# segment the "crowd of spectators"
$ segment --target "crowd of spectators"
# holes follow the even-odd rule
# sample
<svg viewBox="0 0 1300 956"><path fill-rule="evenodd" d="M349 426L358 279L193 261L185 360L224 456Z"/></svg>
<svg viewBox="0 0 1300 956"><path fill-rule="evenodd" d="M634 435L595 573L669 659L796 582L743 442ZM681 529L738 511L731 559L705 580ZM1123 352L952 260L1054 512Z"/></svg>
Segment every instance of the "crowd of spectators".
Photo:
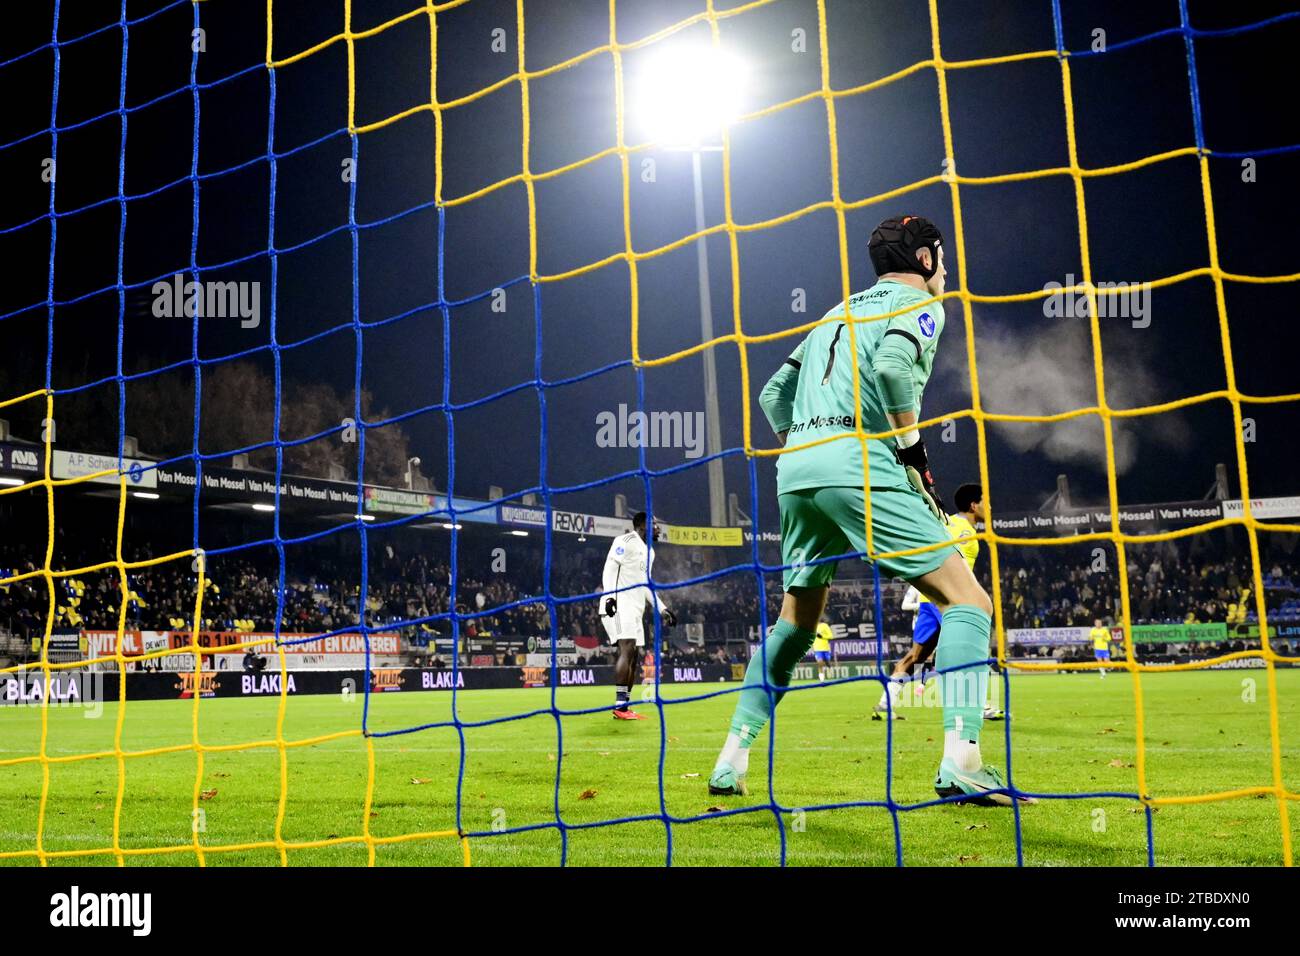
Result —
<svg viewBox="0 0 1300 956"><path fill-rule="evenodd" d="M1247 623L1257 620L1253 578L1249 558L1242 554L1192 556L1169 541L1154 545L1129 547L1126 557L1131 622L1135 624L1163 624L1207 622ZM1089 626L1096 618L1118 622L1122 613L1115 554L1100 549L1087 557L1063 563L1049 548L1031 549L1003 549L1001 565L1004 618L1007 628ZM1266 608L1275 617L1300 616L1300 564L1293 556L1275 555L1262 562Z"/></svg>
<svg viewBox="0 0 1300 956"><path fill-rule="evenodd" d="M559 637L600 636L597 599L583 596L598 592L606 544L600 539L553 548L549 569L551 601L545 600L547 564L539 544L494 548L497 539L465 535L458 544L456 602L463 637L550 638L552 613ZM209 558L201 612L204 629L272 632L279 611L281 631L320 634L357 625L361 600L360 557L299 545L286 549L283 590L277 553L233 552ZM1126 558L1132 624L1255 621L1254 585L1248 556L1222 549L1214 554L1176 541L1128 547ZM1002 615L1006 628L1090 626L1097 617L1111 624L1122 618L1115 552L1072 544L1062 548L1001 548L1000 556ZM450 633L451 557L415 548L405 553L386 543L373 546L368 557L365 588L366 620L373 628L402 627L413 645ZM691 647L681 626L670 635L684 661L708 656L727 641L740 645L757 637L760 589L753 570L743 569L662 593L681 625L704 625L691 634L708 639L708 649ZM126 627L162 631L190 626L199 577L189 558L179 558L126 571ZM116 630L124 594L118 570L111 565L95 572L55 577L55 626ZM0 576L33 575L0 588L0 629L27 639L44 632L50 596L35 557L12 542L0 546ZM849 635L874 632L875 600L872 577L840 577L830 592L825 619ZM1300 568L1295 557L1279 550L1264 555L1265 601L1274 619L1300 618ZM909 634L912 616L899 608L903 586L890 582L882 595L885 634L894 637ZM63 551L58 567L88 566L113 553L111 541ZM777 619L782 597L779 574L767 574L762 591L769 624ZM674 566L671 552L656 564L656 577L677 581L701 573L688 566ZM988 554L982 553L977 571L988 588ZM126 556L136 562L154 557L146 550Z"/></svg>

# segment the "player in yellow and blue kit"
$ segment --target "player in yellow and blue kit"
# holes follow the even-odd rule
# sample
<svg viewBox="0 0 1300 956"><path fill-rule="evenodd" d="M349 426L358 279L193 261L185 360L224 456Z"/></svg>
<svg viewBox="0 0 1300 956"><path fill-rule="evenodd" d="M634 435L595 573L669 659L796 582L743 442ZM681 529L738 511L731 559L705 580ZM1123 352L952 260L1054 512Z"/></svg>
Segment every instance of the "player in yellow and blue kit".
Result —
<svg viewBox="0 0 1300 956"><path fill-rule="evenodd" d="M902 687L917 670L918 690L924 680L925 664L931 659L938 644L942 621L942 616L937 606L925 596L918 593L913 628L913 644L895 665L890 678L872 712L872 720L880 720L887 712L895 719L904 719L898 708ZM966 484L958 488L955 494L956 514L948 516L947 528L968 566L973 570L979 549L974 522L983 519L982 491L977 484ZM910 602L905 597L904 608ZM909 588L909 598L914 590Z"/></svg>
<svg viewBox="0 0 1300 956"><path fill-rule="evenodd" d="M1109 662L1111 658L1111 635L1109 630L1104 627L1102 619L1095 619L1093 627L1089 633L1093 644L1095 659L1100 662ZM1099 670L1101 679L1105 677L1106 671L1103 665Z"/></svg>
<svg viewBox="0 0 1300 956"><path fill-rule="evenodd" d="M839 555L912 551L877 560L882 573L908 581L940 607L943 626L935 660L941 670L944 743L934 787L939 796L1005 806L1013 804L998 769L983 762L979 745L987 687L992 602L950 540L919 428L922 394L930 378L946 318L941 301L946 277L940 229L922 216L886 218L872 233L867 248L879 281L831 309L802 340L763 388L759 402L780 443L800 446L777 457L777 486L785 593L779 619L749 663L726 738L709 779L709 792L718 795L744 795L750 747L767 723L816 636ZM898 432L883 439L858 439L858 426L867 433ZM869 550L866 530L868 502L871 519Z"/></svg>
<svg viewBox="0 0 1300 956"><path fill-rule="evenodd" d="M816 636L813 642L812 647L819 682L825 681L825 669L832 659L831 641L833 633L829 625L825 622L819 622L815 632Z"/></svg>

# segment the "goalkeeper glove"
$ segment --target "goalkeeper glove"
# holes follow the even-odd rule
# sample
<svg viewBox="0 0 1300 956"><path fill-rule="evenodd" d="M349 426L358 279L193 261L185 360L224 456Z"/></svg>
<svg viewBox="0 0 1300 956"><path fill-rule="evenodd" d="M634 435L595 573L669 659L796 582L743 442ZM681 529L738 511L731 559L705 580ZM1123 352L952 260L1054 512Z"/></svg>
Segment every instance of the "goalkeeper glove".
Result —
<svg viewBox="0 0 1300 956"><path fill-rule="evenodd" d="M617 609L617 603L615 597L608 597L604 603L604 612L605 616L612 617L616 615Z"/></svg>
<svg viewBox="0 0 1300 956"><path fill-rule="evenodd" d="M931 474L923 441L918 439L915 443L905 448L900 445L895 446L895 457L903 467L910 483L923 497L927 505L936 518L946 525L948 521L943 505L942 499Z"/></svg>
<svg viewBox="0 0 1300 956"><path fill-rule="evenodd" d="M661 608L661 615L664 627L673 628L676 624L676 618L674 613L670 610L666 608Z"/></svg>

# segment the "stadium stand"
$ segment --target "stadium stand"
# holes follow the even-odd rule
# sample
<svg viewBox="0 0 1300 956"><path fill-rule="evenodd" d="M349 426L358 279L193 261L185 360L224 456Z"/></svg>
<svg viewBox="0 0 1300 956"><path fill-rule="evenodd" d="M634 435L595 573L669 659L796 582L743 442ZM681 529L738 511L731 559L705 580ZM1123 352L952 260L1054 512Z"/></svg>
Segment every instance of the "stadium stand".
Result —
<svg viewBox="0 0 1300 956"><path fill-rule="evenodd" d="M1129 568L1133 624L1254 623L1256 617L1250 591L1249 559L1222 540L1212 549L1167 541L1131 550ZM1087 627L1097 616L1116 624L1119 618L1118 582L1110 564L1099 564L1087 548L1015 549L1002 563L1005 629ZM481 613L466 622L466 636L500 635L547 638L550 624L545 604L526 602L539 591L544 554L540 543L514 545L509 574L476 573L472 569L488 567L496 536L462 533L460 545L459 613ZM450 566L445 553L447 537L411 530L401 537L372 547L368 601L371 625L382 627L448 611ZM738 572L667 595L682 624L700 624L701 644L685 643L680 630L672 636L664 659L745 659L760 616L753 576ZM321 548L303 549L287 576L281 631L302 633L328 632L355 624L358 618L356 558ZM242 552L211 559L203 607L205 628L235 632L274 631L278 572L273 552ZM198 574L173 562L140 569L129 575L128 629L184 630ZM120 592L115 573L107 571L59 582L56 626L111 630L117 627ZM48 596L40 577L6 585L0 628L26 643L44 632ZM1275 553L1265 553L1265 597L1271 623L1300 622L1300 560L1283 552L1281 539ZM871 578L842 577L832 592L826 619L848 636L875 621ZM599 540L572 545L551 570L557 594L582 594L595 590L604 546ZM911 616L899 609L902 587L891 582L883 585L884 631L892 641L903 641L910 632ZM598 634L590 601L557 604L561 637ZM22 537L0 544L0 570L6 575L35 570L39 557ZM111 552L111 540L87 541L65 551L69 566L87 566ZM412 648L427 647L432 634L448 635L446 620L400 628ZM770 620L780 607L780 582L770 577L765 596ZM1218 646L1223 652L1259 645L1257 640ZM976 570L988 582L988 562L982 558Z"/></svg>

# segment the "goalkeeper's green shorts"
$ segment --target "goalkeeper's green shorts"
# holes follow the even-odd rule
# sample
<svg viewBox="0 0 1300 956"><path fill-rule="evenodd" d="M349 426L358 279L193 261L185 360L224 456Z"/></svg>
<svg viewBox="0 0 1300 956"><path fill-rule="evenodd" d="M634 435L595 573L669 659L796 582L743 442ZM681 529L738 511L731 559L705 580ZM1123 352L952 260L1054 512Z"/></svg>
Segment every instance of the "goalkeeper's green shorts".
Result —
<svg viewBox="0 0 1300 956"><path fill-rule="evenodd" d="M867 551L863 495L861 487L828 487L779 493L784 571L784 588L828 585L834 577L837 562L811 563L847 553ZM872 489L872 552L878 554L944 543L950 546L918 553L879 559L881 573L911 581L937 568L953 553L959 554L945 526L932 514L918 491L910 488Z"/></svg>

